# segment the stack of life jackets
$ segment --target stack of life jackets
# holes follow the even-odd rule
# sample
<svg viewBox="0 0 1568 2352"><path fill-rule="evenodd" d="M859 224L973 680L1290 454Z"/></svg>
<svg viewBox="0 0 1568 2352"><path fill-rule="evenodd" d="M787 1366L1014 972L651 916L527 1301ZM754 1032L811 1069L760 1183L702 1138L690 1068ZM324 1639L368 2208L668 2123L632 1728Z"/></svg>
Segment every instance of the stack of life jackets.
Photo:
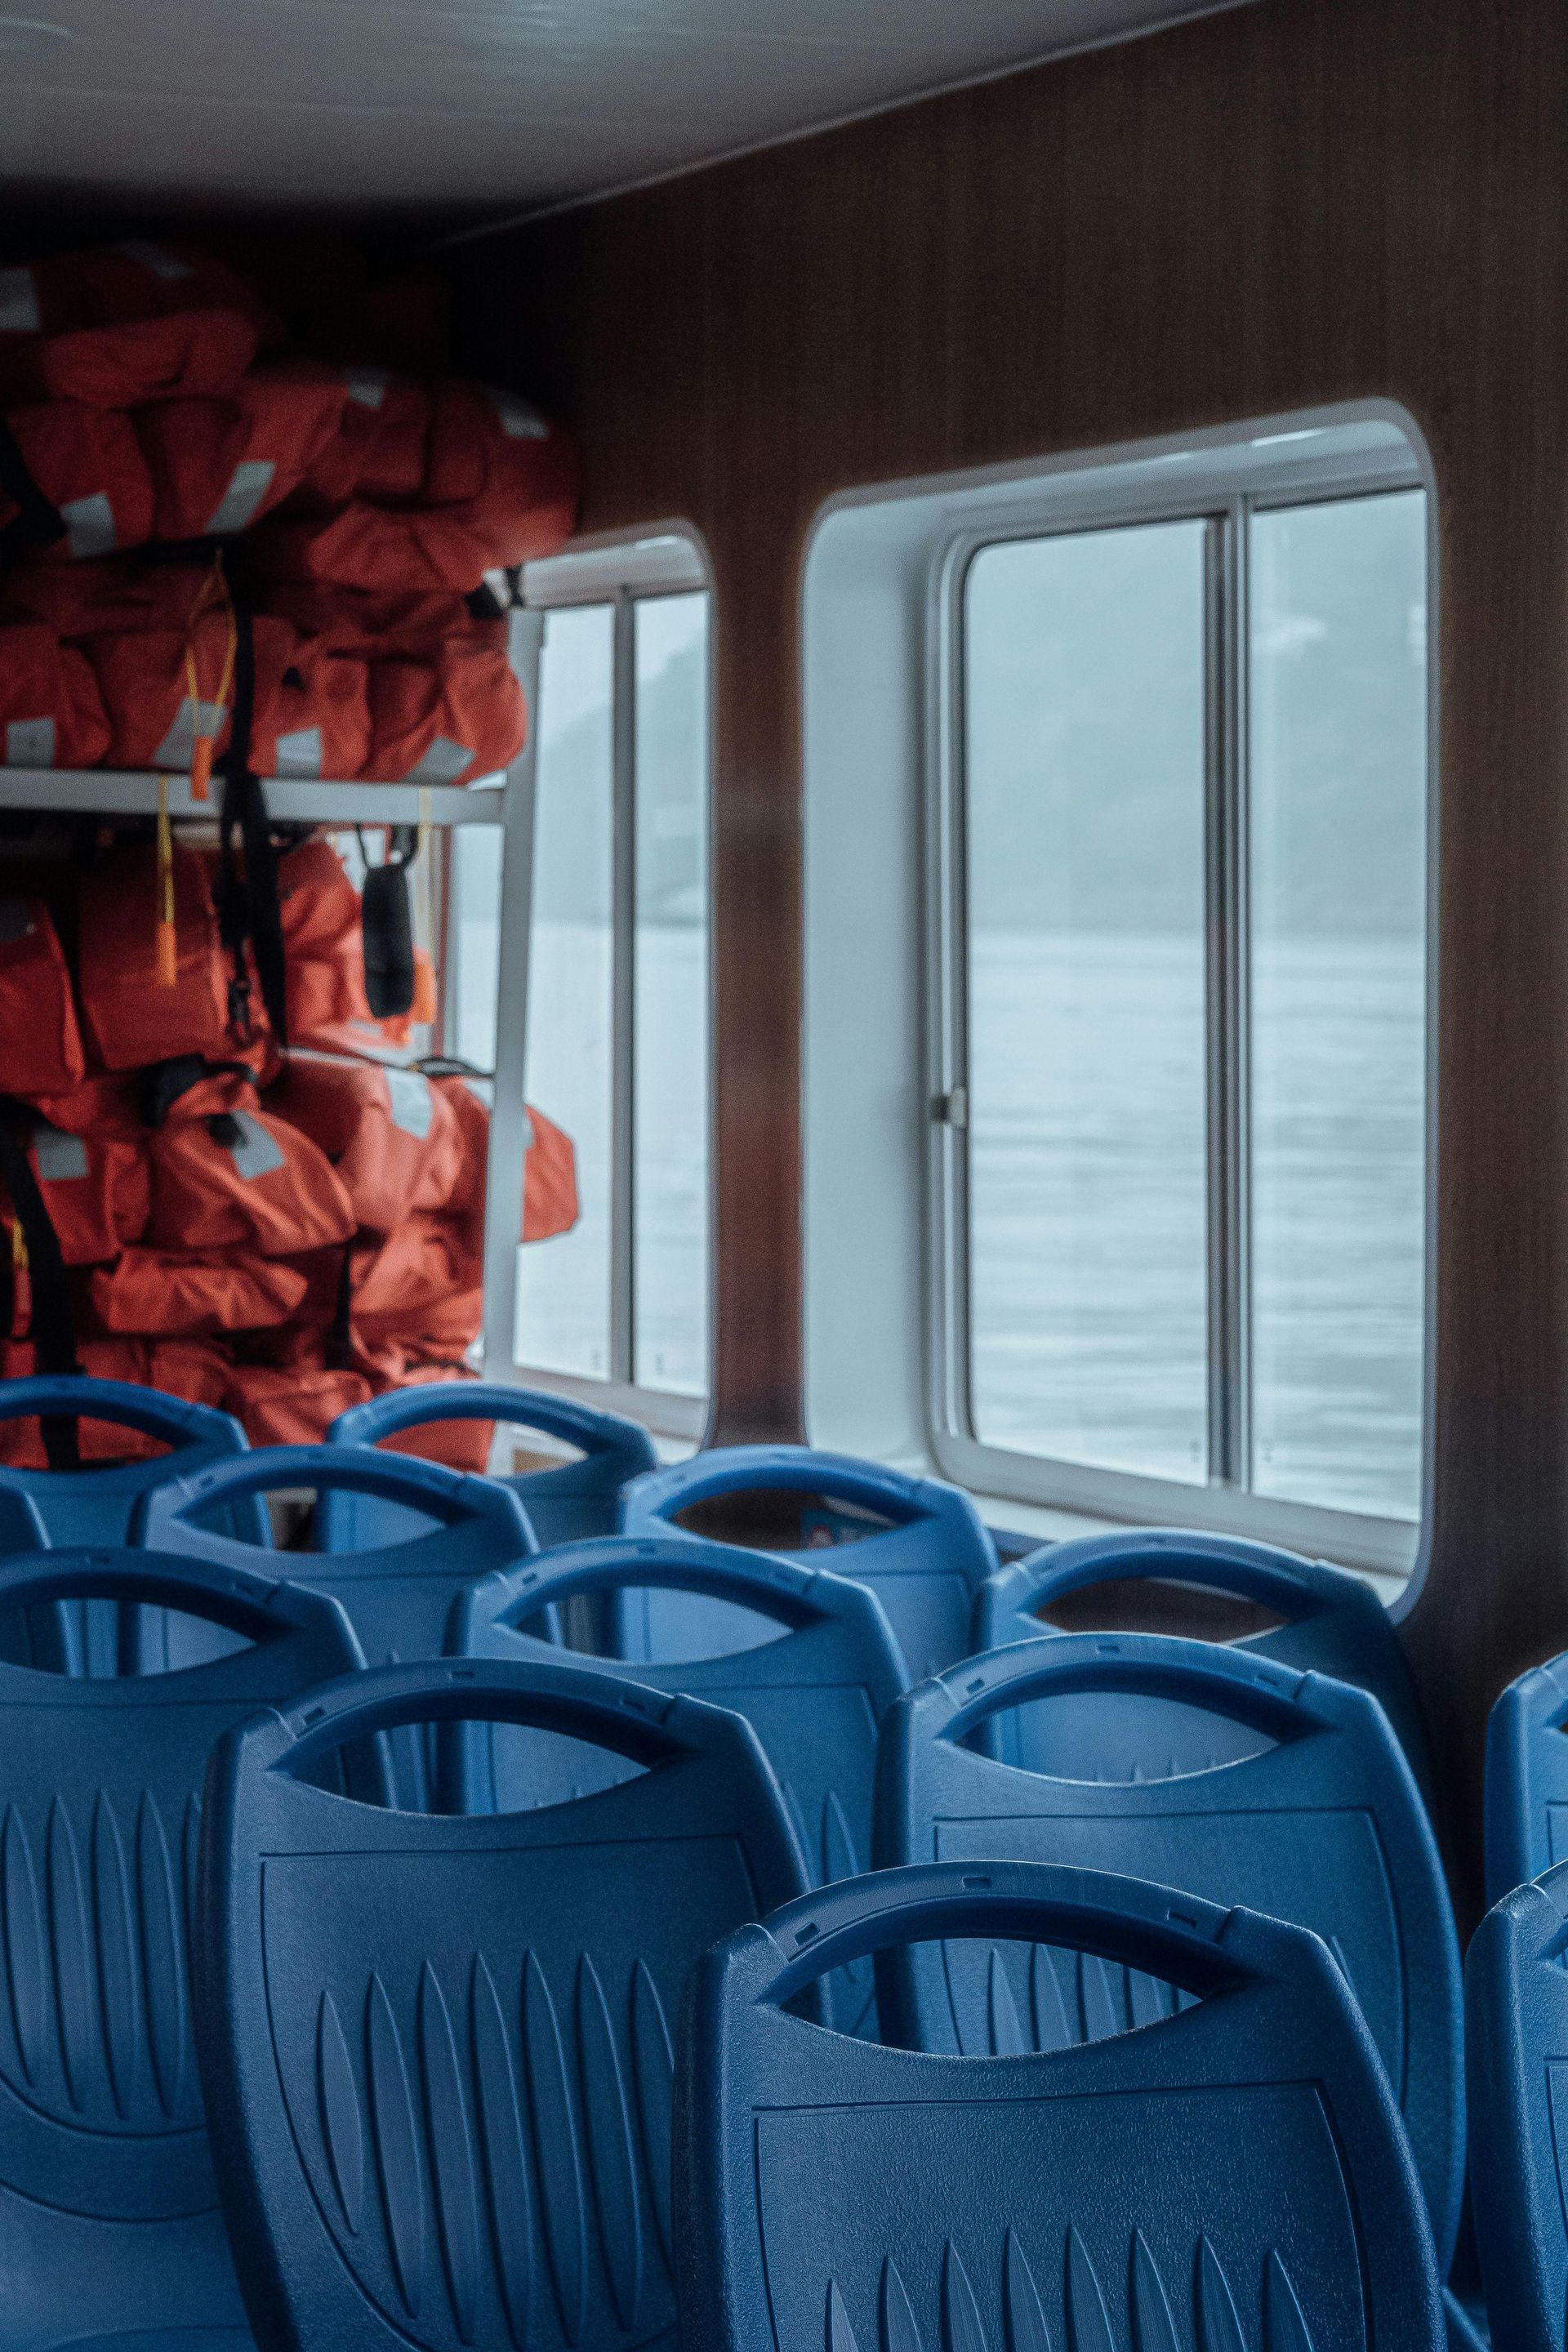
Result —
<svg viewBox="0 0 1568 2352"><path fill-rule="evenodd" d="M0 1085L8 1150L0 1193L0 1263L10 1265L9 1303L0 1363L6 1377L58 1366L59 1332L43 1328L26 1193L40 1202L66 1271L71 1334L81 1370L150 1384L237 1413L255 1444L316 1441L337 1413L393 1384L460 1378L480 1328L487 1110L465 1077L399 1066L384 1028L373 1022L355 960L360 901L329 844L312 840L282 860L291 1010L301 1015L296 1044L281 1052L221 934L206 859L174 849L177 950L171 973L153 971L153 854L139 845L117 850L81 877L74 908L75 957L68 959L51 908L40 896L0 899ZM535 1112L521 1230L529 1239L566 1229L577 1214L572 1145ZM483 1429L438 1423L420 1449L467 1460L486 1442ZM32 1423L0 1423L0 1460L41 1460ZM140 1443L126 1432L97 1432L97 1443L124 1455Z"/></svg>
<svg viewBox="0 0 1568 2352"><path fill-rule="evenodd" d="M516 396L463 382L422 383L372 369L277 355L283 331L234 273L193 251L138 243L0 271L0 753L10 766L207 767L224 751L233 693L235 615L255 635L258 712L248 763L259 774L460 784L503 768L521 746L526 715L506 657L504 626L469 612L487 573L555 550L574 527L576 463L565 436ZM213 541L225 549L220 593L206 577Z"/></svg>

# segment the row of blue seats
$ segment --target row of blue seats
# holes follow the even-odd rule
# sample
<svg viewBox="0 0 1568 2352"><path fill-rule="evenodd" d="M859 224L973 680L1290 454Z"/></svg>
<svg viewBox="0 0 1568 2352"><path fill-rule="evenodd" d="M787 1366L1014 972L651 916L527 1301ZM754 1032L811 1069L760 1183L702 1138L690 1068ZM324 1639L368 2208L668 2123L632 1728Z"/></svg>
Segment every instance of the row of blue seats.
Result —
<svg viewBox="0 0 1568 2352"><path fill-rule="evenodd" d="M692 1501L768 1485L828 1494L885 1527L834 1558L879 1592L924 1667L970 1645L1029 1641L1030 1652L984 1659L891 1708L873 1859L886 1868L965 1850L982 1863L1039 1852L1286 1915L1323 1931L1361 1994L1411 2125L1445 2268L1457 2210L1462 2111L1458 2084L1458 1966L1435 1854L1412 1775L1383 1718L1397 1723L1414 1774L1426 1777L1415 1704L1384 1613L1360 1580L1255 1548L1164 1536L1062 1546L1001 1572L970 1507L950 1490L791 1449L746 1450L637 1478L625 1518L659 1533L537 1558L491 1482L462 1480L398 1458L331 1473L307 1449L250 1461L145 1465L123 1531L243 1571L254 1559L258 1498L283 1483L327 1486L316 1539L334 1547L421 1526L434 1532L404 1557L340 1558L310 1583L339 1592L368 1627L395 1600L419 1643L512 1659L526 1672L582 1674L548 1638L578 1602L595 1602L622 1653L623 1706L658 1684L742 1709L760 1732L813 1878L843 1879L866 1853L872 1727L905 1680L896 1642L858 1583L684 1537L670 1522ZM914 1952L887 1978L899 2032L931 2050L1019 2057L1176 2014L1184 2005L1154 1971L997 1945L975 1954ZM453 1701L426 1688L412 1718L455 1717L443 1740L379 1723L363 1769L390 1771L399 1801L425 1801L431 1773L466 1810L604 1790L624 1763L550 1785L556 1755L526 1728L499 1729L468 1687ZM1128 1573L1184 1577L1263 1602L1285 1621L1240 1653L1162 1640L1041 1638L1037 1610L1078 1586ZM160 1620L156 1608L190 1605L176 1563L146 1559L142 1573L164 1577L120 1613L160 1635L142 1663L181 1663L193 1618ZM790 1636L671 1674L656 1670L716 1633L702 1604L746 1601L755 1633ZM861 1953L828 1977L827 2015L843 2029L867 2026L870 1972ZM1218 1776L1219 1801L1197 1817L1168 1782L1224 1762L1249 1768ZM609 1479L591 1499L576 1464L547 1475L602 1524ZM26 1588L34 1610L81 1602L57 1581ZM510 1395L519 1418L540 1423L536 1401ZM632 1586L637 1610L602 1611ZM417 1393L400 1407L408 1423L422 1417ZM1016 1764L1054 1778L1020 1783Z"/></svg>
<svg viewBox="0 0 1568 2352"><path fill-rule="evenodd" d="M752 2199L767 2243L768 2303L689 2344L752 2344L780 2299L815 2313L835 2346L866 2325L867 2263L895 2261L901 2295L1039 2303L1038 2330L1071 2345L1185 2341L1148 2332L1187 2292L1214 2346L1436 2342L1436 2282L1451 2239L1458 2138L1457 1970L1430 1833L1385 1717L1366 1696L1322 1676L1148 1638L1060 1637L962 1668L886 1706L871 1876L811 1893L779 1777L748 1718L791 1690L796 1705L777 1717L797 1773L841 1778L850 1802L864 1738L829 1756L826 1729L869 1663L886 1696L897 1655L878 1604L826 1571L750 1562L739 1589L788 1629L763 1649L712 1664L736 1679L721 1708L539 1643L525 1656L363 1668L342 1608L324 1592L152 1550L37 1553L0 1570L0 1609L102 1598L206 1622L248 1644L170 1677L69 1678L0 1668L0 1833L10 2004L0 2012L0 2344L107 2346L121 2336L146 2352L177 2324L186 2352L234 2352L247 2340L229 2263L231 2241L258 2342L325 2351L667 2343L684 2265L689 2310L712 2308L705 2232L742 2183L731 2091L712 2088L735 2065L767 2112ZM1009 1783L1047 1793L1002 1833L1015 1853L1053 1850L1050 1800L1083 1798L960 1745L989 1704L1047 1703L1042 1675L1135 1694L1150 1673L1176 1704L1239 1706L1278 1743L1212 1777L1233 1825L1288 1821L1302 1915L1342 1949L1204 1896L1205 1868L1285 1908L1261 1843L1194 1835L1190 1786L1153 1781L1098 1789L1107 1844L1058 1817L1097 1865L1131 1843L1137 1880L1017 1865L976 1827ZM409 1814L387 1807L381 1742L435 1720L448 1739L500 1725L567 1735L637 1769L579 1801L470 1815ZM903 2052L819 2031L900 1926L881 1973L882 2023ZM1370 1925L1331 1881L1350 1819L1389 1858ZM605 1565L604 1542L489 1580L531 1600ZM701 1956L782 1903L705 1968L678 2065L672 2039L683 1988ZM681 1571L679 1537L626 1545L621 1572ZM228 2231L212 2206L197 2063ZM1088 2296L1109 2297L1117 2334L1091 2334ZM678 2092L695 2119L672 2159L669 2127ZM821 2229L821 2189L837 2184L835 2247ZM1005 2066L960 2096L952 2069ZM702 1584L725 1590L721 1563L704 1559Z"/></svg>

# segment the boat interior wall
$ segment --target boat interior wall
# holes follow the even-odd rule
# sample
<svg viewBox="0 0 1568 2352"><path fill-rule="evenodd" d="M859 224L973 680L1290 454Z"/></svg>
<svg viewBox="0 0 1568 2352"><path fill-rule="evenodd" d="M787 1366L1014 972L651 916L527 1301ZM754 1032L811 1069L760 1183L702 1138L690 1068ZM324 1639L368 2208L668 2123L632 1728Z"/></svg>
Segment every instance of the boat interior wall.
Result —
<svg viewBox="0 0 1568 2352"><path fill-rule="evenodd" d="M1568 739L1568 425L1556 394L1568 362L1568 193L1562 130L1568 18L1552 0L1259 0L1257 5L974 87L456 249L447 257L468 365L557 401L583 436L589 532L623 533L680 516L710 551L715 590L714 877L717 1326L712 1435L725 1442L803 1434L801 578L816 520L842 493L1348 403L1397 402L1424 436L1436 470L1443 642L1440 712L1435 1474L1421 1574L1401 1626L1428 1717L1467 1900L1478 1895L1482 1732L1489 1701L1520 1668L1568 1645L1568 1512L1562 1434L1568 1413L1568 1068L1557 1045L1568 990L1561 908L1568 854L1563 745Z"/></svg>

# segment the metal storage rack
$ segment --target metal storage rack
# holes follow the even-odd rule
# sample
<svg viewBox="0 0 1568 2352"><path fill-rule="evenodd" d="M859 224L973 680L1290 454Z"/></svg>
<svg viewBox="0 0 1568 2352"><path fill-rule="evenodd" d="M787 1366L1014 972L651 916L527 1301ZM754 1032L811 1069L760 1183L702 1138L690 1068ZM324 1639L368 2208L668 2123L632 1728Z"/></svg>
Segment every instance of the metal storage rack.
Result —
<svg viewBox="0 0 1568 2352"><path fill-rule="evenodd" d="M518 605L510 615L509 654L525 694L530 723L525 747L500 778L458 787L288 779L262 780L268 814L279 822L336 826L428 824L440 828L488 826L499 829L501 856L500 940L496 1057L488 1162L485 1250L486 1363L491 1377L516 1379L511 1354L515 1318L517 1229L526 1157L525 1077L534 825L537 692L544 617L542 610ZM160 779L155 772L0 767L0 812L122 816L156 814ZM188 775L168 776L168 812L173 820L217 819L221 783L215 778L211 800L193 802Z"/></svg>

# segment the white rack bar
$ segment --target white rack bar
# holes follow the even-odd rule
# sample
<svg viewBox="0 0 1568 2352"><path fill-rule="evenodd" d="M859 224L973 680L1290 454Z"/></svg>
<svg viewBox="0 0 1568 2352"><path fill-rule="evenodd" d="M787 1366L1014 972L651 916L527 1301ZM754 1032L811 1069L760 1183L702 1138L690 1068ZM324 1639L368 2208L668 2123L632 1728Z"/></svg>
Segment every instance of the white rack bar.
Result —
<svg viewBox="0 0 1568 2352"><path fill-rule="evenodd" d="M463 787L264 778L263 786L268 814L279 822L331 824L417 824L424 816L434 825L501 824L505 815L505 776L500 775ZM112 816L155 814L159 777L152 772L0 768L0 810L93 814ZM215 775L209 801L193 802L187 774L170 774L169 807L172 817L217 820L223 781Z"/></svg>

